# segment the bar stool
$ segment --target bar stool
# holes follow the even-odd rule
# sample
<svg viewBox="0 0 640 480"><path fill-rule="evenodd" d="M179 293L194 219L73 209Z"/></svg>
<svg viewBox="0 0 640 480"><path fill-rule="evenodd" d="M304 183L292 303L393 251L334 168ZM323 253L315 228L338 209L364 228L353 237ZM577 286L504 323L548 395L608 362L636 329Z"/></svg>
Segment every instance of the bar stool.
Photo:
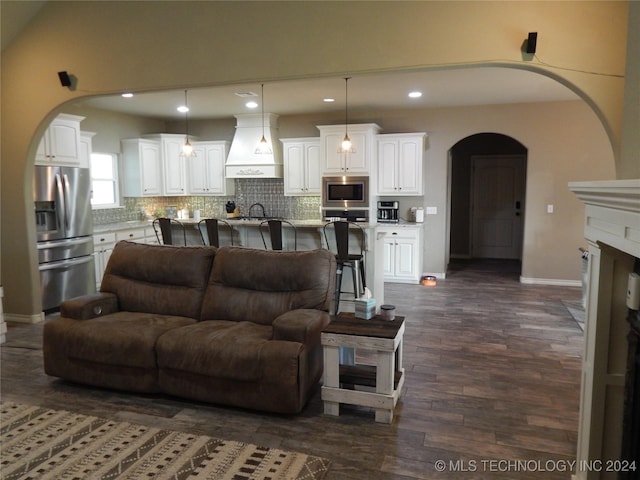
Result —
<svg viewBox="0 0 640 480"><path fill-rule="evenodd" d="M283 250L283 224L286 224L292 230L294 237L294 250L297 250L297 231L295 226L290 222L286 220L276 219L262 221L259 227L260 234L266 251L268 248L263 227L266 225L268 226L270 241L272 250Z"/></svg>
<svg viewBox="0 0 640 480"><path fill-rule="evenodd" d="M208 240L208 245L218 247L220 246L219 235L219 225L224 224L229 229L230 245L233 246L233 229L230 223L222 219L209 218L198 221L198 228L204 245L207 245L207 238ZM207 236L206 240L203 230L203 225L204 225Z"/></svg>
<svg viewBox="0 0 640 480"><path fill-rule="evenodd" d="M183 245L187 246L186 235L186 231L184 225L180 222L176 220L163 217L154 219L152 224L158 243L166 245L174 245L173 236L173 227L174 225L181 231L183 239Z"/></svg>
<svg viewBox="0 0 640 480"><path fill-rule="evenodd" d="M364 255L366 248L366 238L365 233L361 226L356 223L345 221L334 221L324 225L323 231L327 248L329 249L329 241L328 230L334 228L335 241L337 253L336 258L337 264L335 288L335 313L337 316L342 290L342 278L343 268L350 268L352 272L354 299L360 297L366 286L366 281ZM359 253L350 253L350 229L356 232Z"/></svg>

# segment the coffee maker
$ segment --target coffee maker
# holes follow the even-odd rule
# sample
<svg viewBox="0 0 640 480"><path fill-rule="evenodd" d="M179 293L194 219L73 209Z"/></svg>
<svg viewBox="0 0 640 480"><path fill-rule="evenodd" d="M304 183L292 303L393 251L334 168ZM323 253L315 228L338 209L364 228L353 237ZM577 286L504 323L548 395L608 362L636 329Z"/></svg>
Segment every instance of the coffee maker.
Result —
<svg viewBox="0 0 640 480"><path fill-rule="evenodd" d="M399 220L398 214L399 206L399 202L395 201L377 201L377 221L380 223L397 223Z"/></svg>

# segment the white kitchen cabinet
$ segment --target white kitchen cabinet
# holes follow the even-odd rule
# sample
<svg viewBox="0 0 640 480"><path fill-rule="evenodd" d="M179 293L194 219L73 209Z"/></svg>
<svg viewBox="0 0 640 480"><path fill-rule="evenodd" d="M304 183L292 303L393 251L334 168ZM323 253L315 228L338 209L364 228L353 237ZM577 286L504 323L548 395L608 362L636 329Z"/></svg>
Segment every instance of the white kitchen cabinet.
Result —
<svg viewBox="0 0 640 480"><path fill-rule="evenodd" d="M369 175L377 153L376 135L381 128L375 124L358 124L348 125L348 129L343 125L326 125L317 127L320 131L320 139L321 145L320 152L323 169L323 173L329 175ZM353 145L353 153L340 153L339 149L345 134L346 129Z"/></svg>
<svg viewBox="0 0 640 480"><path fill-rule="evenodd" d="M123 240L128 241L134 242L145 243L145 228L134 228L136 229L117 230L115 233L115 237L116 243Z"/></svg>
<svg viewBox="0 0 640 480"><path fill-rule="evenodd" d="M128 241L141 243L158 244L153 228L148 226L142 226L137 228L117 229L93 234L94 246L94 253L96 280L96 288L99 289L107 264L116 243L123 240Z"/></svg>
<svg viewBox="0 0 640 480"><path fill-rule="evenodd" d="M159 196L163 195L163 189L162 180L163 176L159 141L146 139L124 139L121 141L123 158L123 194L128 197Z"/></svg>
<svg viewBox="0 0 640 480"><path fill-rule="evenodd" d="M320 138L308 137L302 138L281 139L283 146L284 176L284 196L320 196L321 190L322 174L320 156Z"/></svg>
<svg viewBox="0 0 640 480"><path fill-rule="evenodd" d="M422 169L425 133L410 133L406 134L387 134L377 135L378 147L378 195L392 195L396 196L409 195L423 195L423 188Z"/></svg>
<svg viewBox="0 0 640 480"><path fill-rule="evenodd" d="M156 135L145 135L144 138L156 140L160 142L160 146L162 169L163 195L167 196L186 195L187 189L186 158L181 155L182 148L185 142L185 135L179 134L158 134Z"/></svg>
<svg viewBox="0 0 640 480"><path fill-rule="evenodd" d="M45 132L40 142L36 152L35 165L43 165L81 166L80 131L80 122L86 117L66 114L59 114L51 123Z"/></svg>
<svg viewBox="0 0 640 480"><path fill-rule="evenodd" d="M233 195L235 192L235 184L234 180L225 178L225 163L229 148L229 142L221 141L216 141L204 142L193 142L195 157L188 158L186 163L188 194L193 195Z"/></svg>
<svg viewBox="0 0 640 480"><path fill-rule="evenodd" d="M421 227L402 226L390 227L378 227L378 234L384 234L383 241L384 269L383 267L384 281L394 283L418 283L420 278L421 265L422 237Z"/></svg>
<svg viewBox="0 0 640 480"><path fill-rule="evenodd" d="M113 250L116 240L115 232L105 232L100 234L94 234L93 238L94 246L94 260L95 264L96 286L97 291L99 291L100 285L110 256Z"/></svg>
<svg viewBox="0 0 640 480"><path fill-rule="evenodd" d="M92 151L92 139L97 133L93 132L80 131L80 152L79 167L84 168L90 168L90 159Z"/></svg>

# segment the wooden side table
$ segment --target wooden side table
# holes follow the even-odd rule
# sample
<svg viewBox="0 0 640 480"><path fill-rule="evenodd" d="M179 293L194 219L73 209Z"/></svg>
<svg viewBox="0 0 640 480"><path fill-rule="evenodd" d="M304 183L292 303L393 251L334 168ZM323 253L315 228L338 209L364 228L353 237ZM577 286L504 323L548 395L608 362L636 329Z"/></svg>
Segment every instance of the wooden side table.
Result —
<svg viewBox="0 0 640 480"><path fill-rule="evenodd" d="M368 320L360 319L342 314L331 317L331 322L321 333L321 342L323 346L324 360L323 386L321 392L325 414L338 416L340 403L370 407L375 409L375 421L383 423L392 423L394 409L399 397L404 381L404 369L402 365L402 352L403 336L405 328L404 317L398 315L393 321L383 320L378 316ZM376 352L376 365L340 365L339 347L347 347ZM346 385L353 386L353 389L342 388ZM357 387L370 387L368 390Z"/></svg>

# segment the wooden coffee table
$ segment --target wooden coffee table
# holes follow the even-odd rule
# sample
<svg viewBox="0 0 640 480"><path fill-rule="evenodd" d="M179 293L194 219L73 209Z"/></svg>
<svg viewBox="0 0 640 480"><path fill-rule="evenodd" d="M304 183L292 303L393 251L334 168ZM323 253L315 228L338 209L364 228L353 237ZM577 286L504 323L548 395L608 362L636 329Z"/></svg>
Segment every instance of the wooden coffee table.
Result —
<svg viewBox="0 0 640 480"><path fill-rule="evenodd" d="M402 365L402 348L405 325L403 316L396 316L393 321L383 320L378 316L369 320L359 319L346 313L331 317L331 322L321 333L324 356L323 386L321 392L325 414L338 416L340 403L369 407L375 409L375 421L383 423L392 423L394 409L400 395L404 380L404 369ZM359 349L374 352L376 359L376 365L365 365L361 364L349 365L340 364L339 347Z"/></svg>

